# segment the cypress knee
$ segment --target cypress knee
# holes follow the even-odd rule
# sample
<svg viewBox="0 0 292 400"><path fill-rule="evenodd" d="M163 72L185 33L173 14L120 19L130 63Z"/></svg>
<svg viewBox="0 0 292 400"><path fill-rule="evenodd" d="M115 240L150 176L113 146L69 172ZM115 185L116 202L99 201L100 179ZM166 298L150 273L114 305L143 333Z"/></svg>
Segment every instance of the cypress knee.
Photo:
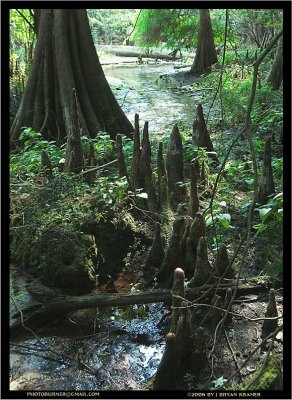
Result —
<svg viewBox="0 0 292 400"><path fill-rule="evenodd" d="M89 167L94 168L96 165L97 167L97 160L95 156L95 153L94 148L92 143L90 143L90 147L88 157L86 164ZM92 171L84 175L84 179L87 183L92 184L94 183L96 179L97 171Z"/></svg>
<svg viewBox="0 0 292 400"><path fill-rule="evenodd" d="M190 197L189 214L193 219L199 210L199 201L197 187L197 181L196 166L193 162L191 165L191 169L190 184L191 185L190 190Z"/></svg>
<svg viewBox="0 0 292 400"><path fill-rule="evenodd" d="M181 308L173 308L172 315L172 324L170 332L166 336L166 343L165 350L156 374L154 382L154 390L173 390L180 389L185 385L184 380L184 375L194 364L194 360L193 355L195 350L194 341L195 332L194 332L192 320L192 313L191 309L186 307L187 303L179 297L184 297L184 273L181 268L177 268L174 273L173 298L173 307L183 307Z"/></svg>
<svg viewBox="0 0 292 400"><path fill-rule="evenodd" d="M191 239L188 237L186 241L186 249L185 264L184 262L185 268L185 273L187 277L188 278L189 278L194 275L195 267L195 260L192 246Z"/></svg>
<svg viewBox="0 0 292 400"><path fill-rule="evenodd" d="M189 235L191 240L192 246L195 262L196 262L198 242L201 237L205 236L205 222L202 213L198 212L195 217L192 223L190 230L190 235Z"/></svg>
<svg viewBox="0 0 292 400"><path fill-rule="evenodd" d="M116 140L117 158L117 162L119 174L119 178L126 177L129 184L130 184L129 178L126 165L123 149L122 137L121 134L117 134L116 136Z"/></svg>
<svg viewBox="0 0 292 400"><path fill-rule="evenodd" d="M159 141L159 145L157 159L157 163L158 183L159 205L159 206L161 210L169 206L168 201L168 196L167 177L164 160L163 153L163 143Z"/></svg>
<svg viewBox="0 0 292 400"><path fill-rule="evenodd" d="M148 121L145 121L143 132L143 136L142 149L139 166L139 173L140 181L142 184L144 189L148 195L147 200L148 209L153 212L157 212L157 202L155 190L152 179L151 156L151 146L149 138L148 125Z"/></svg>
<svg viewBox="0 0 292 400"><path fill-rule="evenodd" d="M49 180L52 179L53 176L52 169L51 161L48 155L45 150L42 150L41 155L41 163Z"/></svg>
<svg viewBox="0 0 292 400"><path fill-rule="evenodd" d="M155 235L153 239L152 245L145 264L145 269L147 273L150 268L160 268L164 259L165 254L164 253L164 247L162 241L160 224L156 223Z"/></svg>
<svg viewBox="0 0 292 400"><path fill-rule="evenodd" d="M272 162L271 151L271 137L267 137L266 140L264 149L263 164L263 170L259 185L258 200L257 200L259 204L266 204L268 200L268 198L271 194L275 193L275 188L273 178L273 174L271 160Z"/></svg>
<svg viewBox="0 0 292 400"><path fill-rule="evenodd" d="M207 243L204 237L200 237L197 250L197 255L194 275L190 282L189 286L192 287L200 286L204 284L209 278L210 277L211 267L208 260L207 249Z"/></svg>
<svg viewBox="0 0 292 400"><path fill-rule="evenodd" d="M185 261L186 247L186 243L188 236L189 238L190 232L190 231L193 220L191 217L187 216L185 218L185 226L184 231L182 236L181 245L181 250L183 258L183 262Z"/></svg>
<svg viewBox="0 0 292 400"><path fill-rule="evenodd" d="M193 123L192 143L196 145L196 146L204 148L209 152L214 152L214 150L212 142L207 129L203 113L203 109L201 104L200 103L197 107L196 114L196 118Z"/></svg>
<svg viewBox="0 0 292 400"><path fill-rule="evenodd" d="M176 209L178 203L182 200L184 192L182 187L177 185L178 182L183 182L184 178L183 171L183 152L182 141L180 133L177 124L175 124L169 139L166 161L166 166L168 178L168 184L170 201L172 209Z"/></svg>
<svg viewBox="0 0 292 400"><path fill-rule="evenodd" d="M181 241L185 222L184 217L179 217L174 221L173 226L173 230L165 256L160 270L156 276L158 282L160 287L171 287L173 279L173 272L176 267L181 264L182 255L181 254Z"/></svg>
<svg viewBox="0 0 292 400"><path fill-rule="evenodd" d="M227 249L225 245L223 245L218 251L215 264L215 270L219 277L223 277L231 279L234 278L234 272L232 268L232 267L227 268L229 265L229 261Z"/></svg>
<svg viewBox="0 0 292 400"><path fill-rule="evenodd" d="M135 127L134 131L133 150L133 154L131 166L131 181L134 189L137 189L142 187L141 181L140 178L139 167L141 155L140 131L139 128L139 115L135 113Z"/></svg>
<svg viewBox="0 0 292 400"><path fill-rule="evenodd" d="M184 282L185 276L184 271L180 268L176 268L174 272L174 276L172 292L172 307L174 307L172 310L172 322L170 330L170 332L175 334L177 329L177 325L180 314L180 309L176 308L181 306L184 296L185 298L185 293Z"/></svg>
<svg viewBox="0 0 292 400"><path fill-rule="evenodd" d="M279 316L278 315L278 314L275 296L275 291L272 287L269 292L269 299L265 315L265 317L270 318ZM278 326L278 320L276 319L274 320L264 320L262 327L262 337L264 337L276 330Z"/></svg>

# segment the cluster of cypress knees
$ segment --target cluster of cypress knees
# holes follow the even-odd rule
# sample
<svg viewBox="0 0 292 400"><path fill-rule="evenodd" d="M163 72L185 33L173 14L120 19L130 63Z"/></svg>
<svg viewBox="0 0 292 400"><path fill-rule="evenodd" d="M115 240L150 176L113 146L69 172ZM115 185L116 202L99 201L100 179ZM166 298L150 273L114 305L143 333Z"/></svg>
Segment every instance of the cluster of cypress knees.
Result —
<svg viewBox="0 0 292 400"><path fill-rule="evenodd" d="M130 174L128 173L123 151L122 136L118 133L116 140L118 167L120 177L126 176L130 190L142 188L147 194L147 206L150 212L157 213L168 207L177 212L168 246L164 249L160 222L156 223L153 241L145 265L145 272L153 279L152 271L157 271L154 277L159 287L172 288L172 320L169 332L166 336L166 347L155 377L153 385L154 390L173 390L185 388L184 376L187 371L192 371L194 378L199 378L208 364L206 348L206 335L202 326L194 330L193 315L193 307L185 300L185 277L189 282L187 287L200 287L221 282L223 278L231 280L236 276L229 261L227 249L224 244L218 251L214 266L209 262L207 246L205 221L200 208L198 192L198 183L205 185L205 162L200 166L197 160L192 161L190 168L190 189L188 194L183 184L184 178L183 151L182 141L178 126L175 124L169 139L165 162L163 155L163 142L159 143L157 159L157 171L158 177L157 192L153 183L151 161L151 148L147 121L144 125L142 143L140 143L139 114L135 114L135 124L133 154ZM193 124L192 143L198 147L205 148L213 163L219 162L204 120L202 106L198 105L196 118ZM210 314L214 330L221 321L225 324L231 323L232 315L219 310L229 310L232 302L232 289L227 287L224 299L216 294L211 298L211 305L214 307ZM271 162L271 139L267 138L265 145L263 174L259 194L262 203L266 202L268 197L274 190ZM271 288L266 317L278 317L274 291ZM276 329L278 320L264 320L263 331L266 335ZM188 215L180 215L181 202L186 202L187 193L189 197Z"/></svg>
<svg viewBox="0 0 292 400"><path fill-rule="evenodd" d="M123 149L122 136L117 134L116 139L117 161L119 176L127 178L129 191L133 192L142 188L147 194L147 207L150 212L159 215L163 210L171 208L177 215L173 223L173 227L168 246L164 249L160 222L156 223L153 241L144 268L146 276L151 280L156 280L159 287L172 288L172 319L170 331L166 336L166 345L164 354L154 379L153 388L157 390L172 390L185 388L184 376L187 371L192 371L195 379L199 379L208 363L206 348L206 335L202 326L194 330L193 315L193 303L191 307L185 300L185 278L189 281L188 287L201 287L210 284L215 287L224 278L231 280L235 277L229 260L226 246L222 246L219 250L213 267L208 259L205 221L200 208L197 184L204 185L206 181L205 170L205 160L200 166L197 160L193 160L190 167L190 189L188 194L184 183L184 168L182 139L176 123L169 138L165 161L163 155L163 142L159 143L157 162L158 181L155 189L153 180L151 156L151 144L149 139L148 122L144 124L142 142L140 138L139 115L135 114L133 153L130 173L128 173ZM204 118L202 107L199 103L193 125L192 141L197 147L204 148L214 164L218 161ZM260 183L258 203L265 204L269 195L275 191L274 187L271 160L271 138L266 138L263 161L263 172ZM210 313L214 328L222 321L226 324L231 321L232 315L219 310L229 310L232 300L232 289L227 287L224 299L216 294L211 296L211 305L213 309ZM65 170L79 172L82 167L81 157L71 156L82 152L81 142L77 138L77 121L76 128L72 133L72 138L68 138ZM266 317L274 317L278 316L274 292L271 288ZM264 320L263 331L267 334L277 328L277 320ZM52 172L50 161L44 150L42 156L42 163L49 178ZM88 161L90 166L96 167L96 160L93 147L91 146ZM87 181L95 180L95 167L86 177ZM189 193L189 205L187 213L182 208ZM153 275L150 271L158 271Z"/></svg>

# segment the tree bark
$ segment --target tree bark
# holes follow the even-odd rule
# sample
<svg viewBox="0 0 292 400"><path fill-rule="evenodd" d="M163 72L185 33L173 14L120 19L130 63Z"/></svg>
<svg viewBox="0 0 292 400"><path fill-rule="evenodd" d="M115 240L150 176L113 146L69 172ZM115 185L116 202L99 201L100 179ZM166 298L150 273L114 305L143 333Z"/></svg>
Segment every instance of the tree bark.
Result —
<svg viewBox="0 0 292 400"><path fill-rule="evenodd" d="M143 134L142 149L139 166L139 172L140 180L142 184L144 189L148 195L147 200L148 209L152 212L157 212L157 202L155 190L152 179L151 155L151 146L149 138L148 125L148 121L146 121L144 125Z"/></svg>
<svg viewBox="0 0 292 400"><path fill-rule="evenodd" d="M197 181L196 166L193 162L191 165L190 184L190 197L189 210L189 214L191 218L194 218L196 214L199 210L199 201L197 187Z"/></svg>
<svg viewBox="0 0 292 400"><path fill-rule="evenodd" d="M47 140L58 140L61 144L70 133L72 124L72 119L70 111L72 89L75 88L78 100L78 112L82 133L94 138L99 131L107 131L114 138L118 132L132 137L133 128L118 104L108 84L98 59L90 31L86 10L40 9L38 29L38 38L33 61L25 90L21 100L19 108L10 131L11 146L15 146L18 142L22 127L31 127L35 130L41 132Z"/></svg>
<svg viewBox="0 0 292 400"><path fill-rule="evenodd" d="M117 158L117 162L119 173L119 178L126 177L127 181L130 187L130 181L125 160L123 149L122 137L121 134L117 134L116 139Z"/></svg>
<svg viewBox="0 0 292 400"><path fill-rule="evenodd" d="M200 18L199 33L197 49L195 59L190 71L191 74L198 75L203 73L209 70L211 66L217 62L217 56L214 41L211 22L209 9L200 9Z"/></svg>
<svg viewBox="0 0 292 400"><path fill-rule="evenodd" d="M192 130L193 128L192 137L192 141L196 146L204 148L209 152L214 152L214 150L212 142L207 129L206 124L203 113L202 104L198 104L196 112L197 112L196 119L194 120Z"/></svg>
<svg viewBox="0 0 292 400"><path fill-rule="evenodd" d="M78 102L75 87L72 90L72 99L70 111L70 118L68 118L68 128L69 128L67 140L66 153L64 171L70 172L79 173L84 165L83 151L80 134L80 128L78 110Z"/></svg>
<svg viewBox="0 0 292 400"><path fill-rule="evenodd" d="M133 150L133 154L131 166L131 179L134 190L135 189L141 188L142 186L140 179L139 164L140 164L141 152L140 133L139 122L139 115L135 113L135 124Z"/></svg>
<svg viewBox="0 0 292 400"><path fill-rule="evenodd" d="M171 287L173 279L173 273L175 269L182 264L181 240L185 225L185 221L184 217L179 217L174 220L173 226L173 231L169 243L161 268L157 274L157 280L161 288L162 287Z"/></svg>
<svg viewBox="0 0 292 400"><path fill-rule="evenodd" d="M272 162L271 151L271 137L267 137L266 140L264 149L263 164L263 170L259 186L258 198L257 200L259 204L266 204L269 198L269 196L275 192L275 188L273 178L273 174L271 160Z"/></svg>
<svg viewBox="0 0 292 400"><path fill-rule="evenodd" d="M183 195L183 188L177 185L180 181L182 183L184 179L183 170L183 152L182 141L180 133L177 124L175 124L169 139L166 161L166 166L168 178L168 184L169 192L170 204L173 209L176 209L177 206L182 199Z"/></svg>
<svg viewBox="0 0 292 400"><path fill-rule="evenodd" d="M211 266L208 260L207 249L207 243L205 238L201 237L198 242L196 260L194 275L190 282L190 287L200 286L202 285L207 281L211 274Z"/></svg>
<svg viewBox="0 0 292 400"><path fill-rule="evenodd" d="M277 90L280 88L283 78L283 34L279 39L275 56L271 69L266 79L266 82L270 84L273 90Z"/></svg>

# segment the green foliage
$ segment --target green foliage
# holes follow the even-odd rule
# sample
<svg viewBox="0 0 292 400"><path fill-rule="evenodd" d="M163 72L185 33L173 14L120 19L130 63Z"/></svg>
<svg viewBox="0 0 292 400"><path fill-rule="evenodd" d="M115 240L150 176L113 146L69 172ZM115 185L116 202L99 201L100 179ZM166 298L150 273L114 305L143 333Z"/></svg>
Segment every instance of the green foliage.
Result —
<svg viewBox="0 0 292 400"><path fill-rule="evenodd" d="M91 31L95 44L122 44L131 31L135 18L136 10L134 9L88 9L87 11L89 19L89 23Z"/></svg>
<svg viewBox="0 0 292 400"><path fill-rule="evenodd" d="M147 47L156 46L161 43L168 48L182 48L189 47L194 41L195 34L198 30L198 10L166 9L143 9L140 14L135 31L134 40L141 45Z"/></svg>
<svg viewBox="0 0 292 400"><path fill-rule="evenodd" d="M10 177L12 181L16 178L23 180L32 180L36 174L40 173L42 169L41 162L41 154L42 150L46 151L51 160L53 168L57 167L60 161L65 155L65 150L58 147L55 141L49 141L42 139L41 134L32 130L31 128L25 128L20 135L20 139L23 143L23 148L19 151L12 151L10 155Z"/></svg>
<svg viewBox="0 0 292 400"><path fill-rule="evenodd" d="M9 45L10 56L9 60L10 64L10 89L16 89L21 92L23 91L32 60L36 36L31 27L34 22L31 10L27 9L11 9L9 16L10 40L10 47Z"/></svg>
<svg viewBox="0 0 292 400"><path fill-rule="evenodd" d="M93 198L94 196L93 202L100 208L106 207L115 203L121 200L125 197L127 193L128 183L126 177L119 178L113 179L112 177L104 176L100 176L97 181L94 189L93 190Z"/></svg>
<svg viewBox="0 0 292 400"><path fill-rule="evenodd" d="M220 377L219 378L212 381L213 385L214 385L214 389L217 389L225 385L223 384L228 380L223 378L225 377L222 376Z"/></svg>
<svg viewBox="0 0 292 400"><path fill-rule="evenodd" d="M279 193L274 196L269 200L267 204L255 209L255 210L259 212L260 223L252 226L252 227L260 232L263 232L267 230L267 234L270 235L278 228L282 228L283 218L283 193Z"/></svg>

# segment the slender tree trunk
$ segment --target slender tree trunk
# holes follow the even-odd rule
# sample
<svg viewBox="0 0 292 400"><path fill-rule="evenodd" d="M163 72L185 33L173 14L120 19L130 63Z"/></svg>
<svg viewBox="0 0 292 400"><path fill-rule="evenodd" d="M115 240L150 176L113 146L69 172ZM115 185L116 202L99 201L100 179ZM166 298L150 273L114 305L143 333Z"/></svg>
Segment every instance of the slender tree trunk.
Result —
<svg viewBox="0 0 292 400"><path fill-rule="evenodd" d="M38 13L37 24L38 39L36 45L35 54L28 80L19 108L10 131L10 136L12 147L17 143L22 127L27 126L41 132L46 139L55 139L60 142L64 142L72 128L72 123L70 110L72 89L75 88L78 101L78 114L83 135L95 137L98 131L106 131L114 138L118 132L132 137L133 128L118 104L110 88L98 59L90 31L86 10L43 9Z"/></svg>
<svg viewBox="0 0 292 400"><path fill-rule="evenodd" d="M283 36L281 36L278 42L276 53L271 69L266 79L267 83L269 83L271 86L273 90L277 90L280 88L283 78Z"/></svg>
<svg viewBox="0 0 292 400"><path fill-rule="evenodd" d="M190 72L195 75L204 73L214 64L217 62L217 56L214 41L211 22L209 9L200 9L200 18L199 35L197 49L195 59Z"/></svg>

